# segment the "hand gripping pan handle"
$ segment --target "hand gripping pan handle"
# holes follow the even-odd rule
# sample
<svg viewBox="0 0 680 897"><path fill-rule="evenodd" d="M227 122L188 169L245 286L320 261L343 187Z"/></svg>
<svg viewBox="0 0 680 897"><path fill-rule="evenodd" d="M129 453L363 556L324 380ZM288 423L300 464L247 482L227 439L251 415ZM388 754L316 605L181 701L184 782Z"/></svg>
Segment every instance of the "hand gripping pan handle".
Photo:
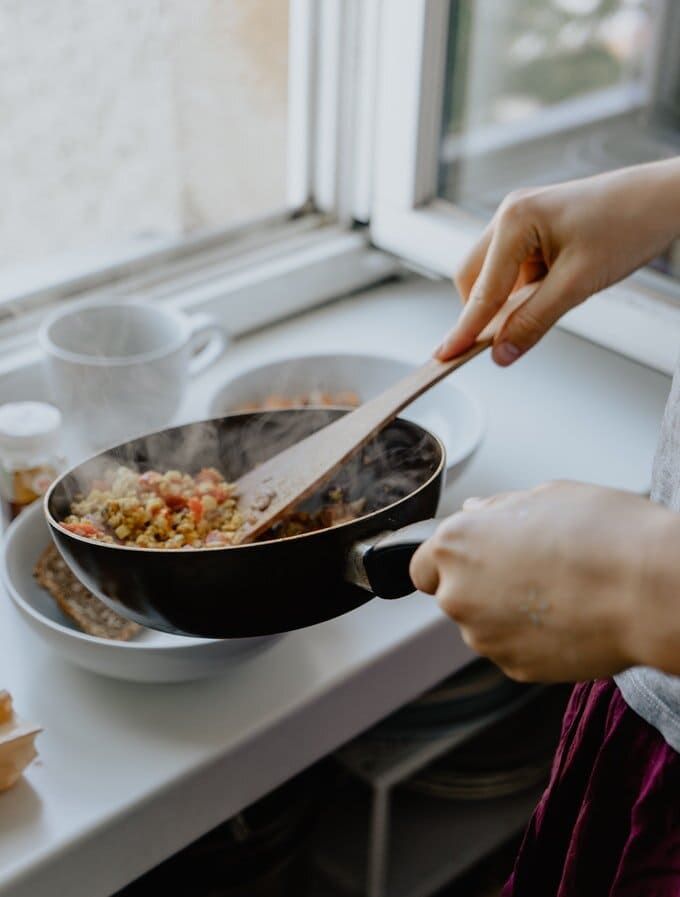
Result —
<svg viewBox="0 0 680 897"><path fill-rule="evenodd" d="M442 521L434 518L417 522L396 531L380 534L373 540L356 543L351 549L347 559L346 578L351 582L384 599L396 599L413 593L416 589L410 577L409 570L411 559L419 547L433 535Z"/></svg>

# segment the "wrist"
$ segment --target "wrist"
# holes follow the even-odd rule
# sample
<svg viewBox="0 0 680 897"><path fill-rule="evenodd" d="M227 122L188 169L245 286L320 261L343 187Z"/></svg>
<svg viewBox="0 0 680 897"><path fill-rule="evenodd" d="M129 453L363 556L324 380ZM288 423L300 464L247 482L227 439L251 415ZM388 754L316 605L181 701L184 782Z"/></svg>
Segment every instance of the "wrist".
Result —
<svg viewBox="0 0 680 897"><path fill-rule="evenodd" d="M680 676L680 515L658 505L650 505L650 509L641 531L641 542L638 554L640 561L628 598L622 620L622 645L629 665L642 665L654 667Z"/></svg>
<svg viewBox="0 0 680 897"><path fill-rule="evenodd" d="M680 235L680 157L640 166L638 170L641 175L639 203L639 211L645 210L647 214L640 214L650 232L657 231L663 242L669 244Z"/></svg>

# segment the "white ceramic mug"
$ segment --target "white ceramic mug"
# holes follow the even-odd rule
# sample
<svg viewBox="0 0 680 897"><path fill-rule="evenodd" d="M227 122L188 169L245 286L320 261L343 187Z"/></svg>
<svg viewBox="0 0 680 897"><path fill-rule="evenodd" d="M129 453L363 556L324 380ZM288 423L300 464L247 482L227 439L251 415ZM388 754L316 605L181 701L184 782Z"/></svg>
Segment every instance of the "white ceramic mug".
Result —
<svg viewBox="0 0 680 897"><path fill-rule="evenodd" d="M223 351L228 339L218 322L203 314L189 316L175 310L148 303L107 301L100 303L80 303L55 312L41 326L39 337L45 355L47 376L53 399L63 412L65 424L80 451L96 451L145 433L160 429L170 424L179 406L190 379L215 361Z"/></svg>

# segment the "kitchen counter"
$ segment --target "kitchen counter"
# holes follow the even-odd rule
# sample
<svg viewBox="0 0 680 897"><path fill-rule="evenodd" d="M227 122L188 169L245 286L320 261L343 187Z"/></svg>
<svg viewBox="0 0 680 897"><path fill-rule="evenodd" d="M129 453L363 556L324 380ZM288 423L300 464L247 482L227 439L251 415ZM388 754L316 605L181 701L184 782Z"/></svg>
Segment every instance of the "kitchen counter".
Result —
<svg viewBox="0 0 680 897"><path fill-rule="evenodd" d="M12 691L18 712L45 727L38 739L40 757L16 788L0 796L0 896L5 897L105 897L433 684L465 661L469 654L452 623L422 594L387 604L377 599L344 617L285 637L262 654L235 665L215 680L181 685L150 686L116 682L76 669L49 652L27 632L4 594L0 594L0 684ZM486 439L461 478L448 487L441 511L452 511L468 495L528 486L550 478L575 478L646 492L654 446L669 383L668 378L560 331L554 333L513 369L503 372L482 356L456 374L456 382L481 400L488 414ZM237 341L220 363L196 381L181 417L204 417L211 393L233 373L267 359L300 352L372 351L418 361L428 354L454 316L454 303L448 286L414 278L340 301Z"/></svg>

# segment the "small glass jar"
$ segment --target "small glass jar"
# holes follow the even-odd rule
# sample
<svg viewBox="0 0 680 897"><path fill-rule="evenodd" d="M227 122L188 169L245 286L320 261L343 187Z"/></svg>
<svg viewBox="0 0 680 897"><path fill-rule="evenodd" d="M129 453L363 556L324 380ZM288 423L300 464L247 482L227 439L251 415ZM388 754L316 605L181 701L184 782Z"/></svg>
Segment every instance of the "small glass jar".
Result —
<svg viewBox="0 0 680 897"><path fill-rule="evenodd" d="M61 412L51 404L36 402L14 402L0 406L0 517L5 527L25 508L41 497L64 467L64 461L60 454L61 426Z"/></svg>

